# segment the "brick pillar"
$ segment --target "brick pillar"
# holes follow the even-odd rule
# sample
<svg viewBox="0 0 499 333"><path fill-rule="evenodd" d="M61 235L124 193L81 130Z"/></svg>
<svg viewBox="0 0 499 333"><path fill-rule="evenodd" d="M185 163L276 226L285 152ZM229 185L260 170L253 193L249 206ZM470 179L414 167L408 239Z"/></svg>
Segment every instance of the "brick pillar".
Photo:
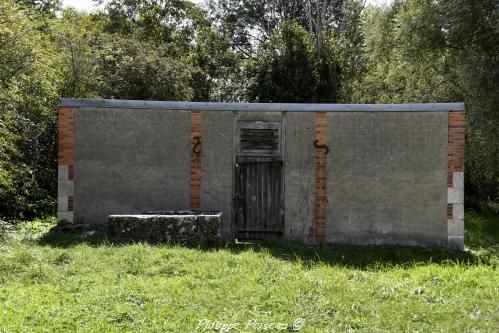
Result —
<svg viewBox="0 0 499 333"><path fill-rule="evenodd" d="M448 178L447 176L448 190L447 221L448 231L448 247L456 249L464 249L464 160L465 138L465 114L464 110L448 111Z"/></svg>
<svg viewBox="0 0 499 333"><path fill-rule="evenodd" d="M201 120L201 111L191 111L191 163L190 186L190 209L195 212L200 211L201 189L201 180L203 175L203 171L201 165L201 160L202 156L201 147L202 127Z"/></svg>
<svg viewBox="0 0 499 333"><path fill-rule="evenodd" d="M59 221L73 222L74 196L74 143L74 109L67 107L60 107L58 110L58 200L57 217Z"/></svg>
<svg viewBox="0 0 499 333"><path fill-rule="evenodd" d="M327 163L326 156L327 148L319 147L327 144L327 112L316 112L316 134L315 143L316 147L315 158L315 219L314 232L316 245L325 246L326 207L327 205L327 191L326 187L327 173L326 165Z"/></svg>

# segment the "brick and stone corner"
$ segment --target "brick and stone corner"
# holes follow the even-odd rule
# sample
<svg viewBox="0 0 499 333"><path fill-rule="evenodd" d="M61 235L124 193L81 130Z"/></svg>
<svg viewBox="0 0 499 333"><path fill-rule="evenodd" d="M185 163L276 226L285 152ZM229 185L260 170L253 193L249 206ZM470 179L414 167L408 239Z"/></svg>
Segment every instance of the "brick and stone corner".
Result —
<svg viewBox="0 0 499 333"><path fill-rule="evenodd" d="M465 114L464 110L457 110L448 112L448 173L447 177L448 187L447 226L448 232L448 247L461 250L464 249L464 160L465 138Z"/></svg>

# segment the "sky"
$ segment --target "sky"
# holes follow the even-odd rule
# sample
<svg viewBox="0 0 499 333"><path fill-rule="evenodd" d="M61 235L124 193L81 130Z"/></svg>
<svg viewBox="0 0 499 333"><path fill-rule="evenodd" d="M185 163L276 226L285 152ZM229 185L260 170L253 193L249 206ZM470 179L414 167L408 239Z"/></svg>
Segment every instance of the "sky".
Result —
<svg viewBox="0 0 499 333"><path fill-rule="evenodd" d="M79 11L90 12L94 9L94 4L92 0L62 0L63 6L66 7L72 7ZM367 4L372 4L381 5L391 1L389 0L367 0ZM193 0L193 2L202 2L202 0Z"/></svg>

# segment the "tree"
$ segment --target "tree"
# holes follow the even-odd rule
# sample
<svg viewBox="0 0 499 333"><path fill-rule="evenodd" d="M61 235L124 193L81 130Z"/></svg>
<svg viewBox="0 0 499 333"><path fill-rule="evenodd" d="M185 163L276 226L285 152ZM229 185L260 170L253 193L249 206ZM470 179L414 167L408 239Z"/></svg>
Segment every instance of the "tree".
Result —
<svg viewBox="0 0 499 333"><path fill-rule="evenodd" d="M38 12L51 18L55 17L57 12L61 10L62 5L60 0L14 0L19 6L32 9Z"/></svg>
<svg viewBox="0 0 499 333"><path fill-rule="evenodd" d="M245 93L246 83L247 79L244 75L245 61L241 55L231 49L230 40L219 31L217 27L213 25L199 27L196 33L196 42L193 49L191 57L193 64L201 70L194 74L195 78L192 82L194 92L193 101L241 101Z"/></svg>
<svg viewBox="0 0 499 333"><path fill-rule="evenodd" d="M245 61L246 66L253 69L245 72L250 75L258 73L253 68L265 66L259 58L263 57L272 62L275 58L272 53L278 53L277 47L273 43L282 37L287 25L291 22L297 27L301 27L311 40L313 52L309 55L315 59L309 60L315 63L315 73L317 82L313 84L315 91L312 98L307 101L326 102L337 102L341 83L341 61L338 57L345 54L339 51L339 43L347 41L350 36L343 33L351 31L350 24L356 24L365 1L355 0L327 0L323 1L305 0L282 1L278 0L267 1L255 0L241 2L225 0L209 1L210 17L220 29L222 34L231 41L231 48L239 54ZM253 82L248 95L255 95L255 82L262 82L258 78L250 77L247 82ZM275 75L266 79L279 79L277 75L278 71L274 71ZM273 46L275 51L269 51ZM281 84L276 82L275 87ZM286 68L293 71L291 67ZM302 51L308 54L307 50Z"/></svg>
<svg viewBox="0 0 499 333"><path fill-rule="evenodd" d="M61 78L57 70L58 60L57 54L45 34L38 30L39 26L37 21L32 19L37 16L28 9L23 9L8 0L0 4L0 85L0 118L1 122L0 135L0 218L31 218L54 209L56 189L55 175L55 116L54 112L58 98L58 91Z"/></svg>
<svg viewBox="0 0 499 333"><path fill-rule="evenodd" d="M103 98L140 99L171 100L190 100L194 94L190 84L195 69L187 63L165 56L161 48L154 48L147 44L134 40L105 35L101 35L98 39L94 40L92 46L97 69L98 82L94 91Z"/></svg>
<svg viewBox="0 0 499 333"><path fill-rule="evenodd" d="M195 33L198 26L207 25L204 15L200 8L190 1L184 0L112 0L107 2L105 7L106 13L106 24L104 28L106 32L113 34L119 34L128 38L132 37L143 42L150 42L157 46L161 46L171 56L182 57L191 50L191 45L195 38Z"/></svg>
<svg viewBox="0 0 499 333"><path fill-rule="evenodd" d="M317 90L319 75L319 68L315 58L313 41L304 29L299 25L293 22L282 24L282 29L280 33L273 35L269 42L262 44L258 60L249 69L250 76L254 77L254 81L249 88L249 100L260 102L308 102L317 100Z"/></svg>

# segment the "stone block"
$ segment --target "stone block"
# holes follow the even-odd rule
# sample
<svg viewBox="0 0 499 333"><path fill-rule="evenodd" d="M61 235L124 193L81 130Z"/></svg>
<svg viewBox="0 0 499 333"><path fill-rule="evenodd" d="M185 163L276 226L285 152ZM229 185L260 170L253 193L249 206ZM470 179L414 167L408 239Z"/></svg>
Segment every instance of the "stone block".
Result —
<svg viewBox="0 0 499 333"><path fill-rule="evenodd" d="M58 211L57 214L57 218L58 222L67 221L65 222L73 223L73 212L71 211Z"/></svg>
<svg viewBox="0 0 499 333"><path fill-rule="evenodd" d="M113 241L123 242L138 241L144 241L152 243L158 243L177 244L191 246L212 246L219 243L222 223L222 213L202 213L198 214L189 212L162 212L162 213L138 215L113 215L109 216L108 225L108 232L109 238Z"/></svg>
<svg viewBox="0 0 499 333"><path fill-rule="evenodd" d="M448 235L451 236L464 236L464 220L455 218L453 219L448 219Z"/></svg>
<svg viewBox="0 0 499 333"><path fill-rule="evenodd" d="M63 212L68 211L68 196L66 195L61 195L59 192L58 196L57 209L58 212Z"/></svg>
<svg viewBox="0 0 499 333"><path fill-rule="evenodd" d="M58 180L59 182L63 181L67 181L69 178L69 167L66 165L58 165Z"/></svg>
<svg viewBox="0 0 499 333"><path fill-rule="evenodd" d="M448 239L448 247L451 249L460 250L464 250L464 236L449 236Z"/></svg>
<svg viewBox="0 0 499 333"><path fill-rule="evenodd" d="M464 188L464 172L453 172L453 187L460 188Z"/></svg>
<svg viewBox="0 0 499 333"><path fill-rule="evenodd" d="M453 206L453 218L456 219L464 219L464 204L460 203L454 203Z"/></svg>
<svg viewBox="0 0 499 333"><path fill-rule="evenodd" d="M462 188L451 187L453 188L448 188L448 203L449 203L456 204L454 203L462 204L464 201L464 192Z"/></svg>

